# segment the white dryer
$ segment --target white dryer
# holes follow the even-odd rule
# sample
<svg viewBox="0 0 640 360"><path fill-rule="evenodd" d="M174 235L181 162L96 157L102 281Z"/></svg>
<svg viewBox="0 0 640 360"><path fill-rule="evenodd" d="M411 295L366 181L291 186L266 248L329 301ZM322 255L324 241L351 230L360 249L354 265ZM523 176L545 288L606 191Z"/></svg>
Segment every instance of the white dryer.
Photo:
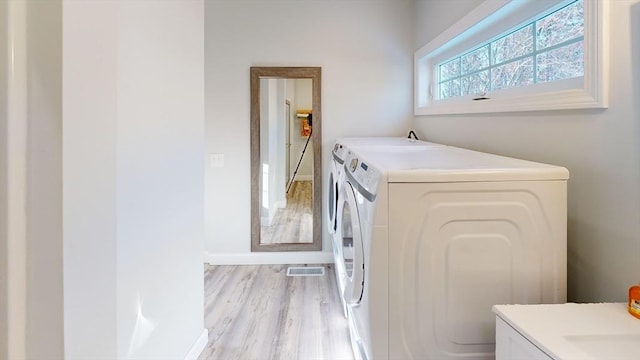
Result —
<svg viewBox="0 0 640 360"><path fill-rule="evenodd" d="M349 278L347 271L344 266L344 262L342 239L335 236L336 230L343 225L341 223L341 218L338 214L338 205L340 202L341 190L344 179L344 161L349 148L363 148L389 152L402 151L402 152L435 147L443 147L444 145L401 137L350 137L348 138L341 138L336 141L333 148L328 171L327 196L327 202L326 207L328 231L332 241L333 252L334 256L334 266L338 291L342 303L345 316L347 316L347 310L344 295L345 286Z"/></svg>
<svg viewBox="0 0 640 360"><path fill-rule="evenodd" d="M362 359L436 359L441 360L466 359L494 359L495 325L491 307L495 304L561 303L566 301L566 182L569 174L565 168L498 156L452 147L436 147L405 153L358 149L348 152L345 162L346 178L339 213L345 226L335 234L343 238L344 266L349 275L345 288L354 353Z"/></svg>

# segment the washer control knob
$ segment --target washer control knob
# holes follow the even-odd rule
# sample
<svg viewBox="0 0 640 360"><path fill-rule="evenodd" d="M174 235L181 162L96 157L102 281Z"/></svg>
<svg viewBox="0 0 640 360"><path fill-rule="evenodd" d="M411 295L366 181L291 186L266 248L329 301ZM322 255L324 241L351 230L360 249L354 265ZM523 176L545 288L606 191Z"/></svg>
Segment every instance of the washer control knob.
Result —
<svg viewBox="0 0 640 360"><path fill-rule="evenodd" d="M349 167L351 172L355 172L355 171L357 168L358 163L358 159L357 158L353 158L350 163L350 165Z"/></svg>

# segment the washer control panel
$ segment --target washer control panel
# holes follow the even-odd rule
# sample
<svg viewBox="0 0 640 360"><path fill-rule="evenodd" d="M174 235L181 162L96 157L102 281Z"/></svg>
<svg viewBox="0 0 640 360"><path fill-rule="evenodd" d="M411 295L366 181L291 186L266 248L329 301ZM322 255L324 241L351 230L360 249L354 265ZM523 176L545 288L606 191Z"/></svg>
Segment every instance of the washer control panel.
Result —
<svg viewBox="0 0 640 360"><path fill-rule="evenodd" d="M362 158L352 151L349 151L345 160L345 167L349 177L353 185L359 187L358 191L369 193L370 196L375 197L380 179L380 172L365 159ZM367 197L366 194L362 193ZM357 185L353 183L357 183Z"/></svg>

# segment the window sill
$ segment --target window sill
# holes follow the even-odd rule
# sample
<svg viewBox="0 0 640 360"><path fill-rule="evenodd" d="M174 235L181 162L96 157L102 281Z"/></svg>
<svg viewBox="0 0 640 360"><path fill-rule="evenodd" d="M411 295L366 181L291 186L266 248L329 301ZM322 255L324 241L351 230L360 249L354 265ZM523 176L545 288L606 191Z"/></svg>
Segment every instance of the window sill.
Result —
<svg viewBox="0 0 640 360"><path fill-rule="evenodd" d="M489 94L486 100L474 100L470 98L438 101L426 106L417 106L414 110L415 115L435 115L458 114L514 112L531 111L557 110L580 109L604 109L609 107L605 97L601 96L592 96L588 91L577 89L570 90L555 91L516 97L511 96L507 97L493 97Z"/></svg>

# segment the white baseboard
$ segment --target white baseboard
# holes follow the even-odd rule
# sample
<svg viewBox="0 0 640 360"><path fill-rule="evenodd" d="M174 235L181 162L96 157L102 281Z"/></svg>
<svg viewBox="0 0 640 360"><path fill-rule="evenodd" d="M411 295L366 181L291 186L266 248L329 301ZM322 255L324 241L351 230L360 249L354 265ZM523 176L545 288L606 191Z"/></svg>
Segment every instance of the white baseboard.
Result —
<svg viewBox="0 0 640 360"><path fill-rule="evenodd" d="M200 355L206 346L208 342L208 330L204 328L201 334L190 350L185 357L184 360L197 360Z"/></svg>
<svg viewBox="0 0 640 360"><path fill-rule="evenodd" d="M272 264L321 264L334 263L333 252L318 251L316 252L265 252L243 253L213 253L205 252L204 259L206 263L213 265L249 265Z"/></svg>

